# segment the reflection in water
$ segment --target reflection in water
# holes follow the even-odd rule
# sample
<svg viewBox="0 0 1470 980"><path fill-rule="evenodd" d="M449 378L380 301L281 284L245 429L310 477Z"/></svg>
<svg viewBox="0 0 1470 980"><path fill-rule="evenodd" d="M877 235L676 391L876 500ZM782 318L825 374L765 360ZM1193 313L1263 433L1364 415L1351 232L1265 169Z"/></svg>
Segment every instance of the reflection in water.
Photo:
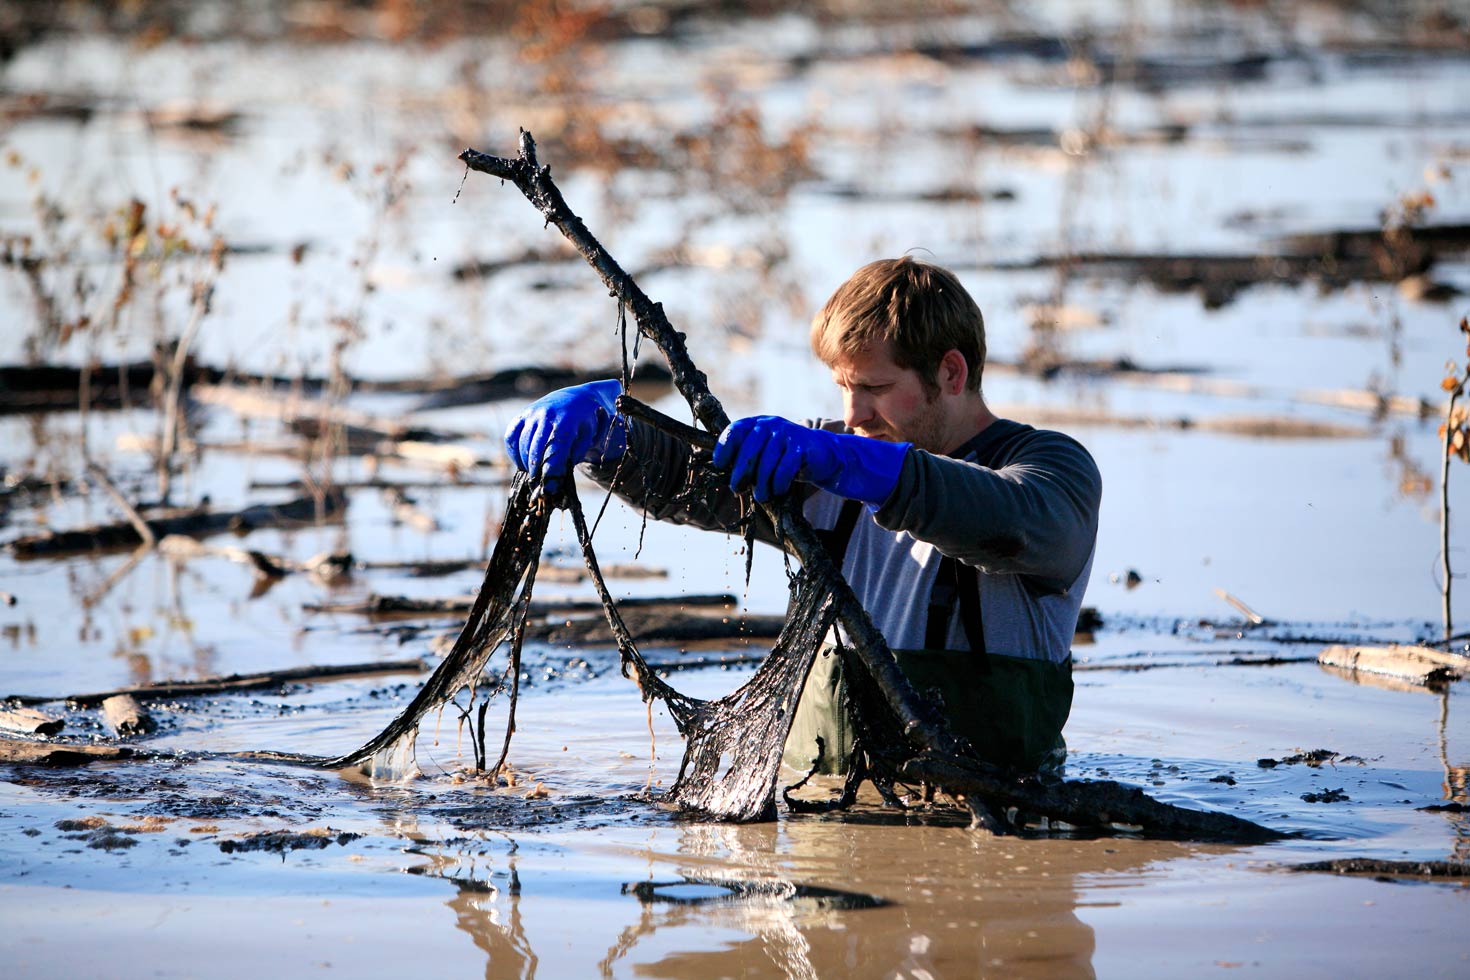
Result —
<svg viewBox="0 0 1470 980"><path fill-rule="evenodd" d="M671 824L638 830L634 839L616 828L603 831L618 871L645 866L647 878L618 885L586 866L573 905L552 871L506 836L507 847L481 840L432 841L413 828L398 828L417 844L409 850L424 861L409 872L452 882L454 923L485 955L485 977L533 978L540 968L560 974L685 978L766 975L805 979L858 974L891 977L1093 977L1094 929L1078 915L1081 880L1090 875L1120 876L1186 853L1184 845L1139 841L1100 842L1001 838L963 828L795 819L776 825ZM597 964L559 960L574 949L595 948L605 930L606 952Z"/></svg>
<svg viewBox="0 0 1470 980"><path fill-rule="evenodd" d="M624 892L639 897L641 909L638 921L623 930L600 965L603 977L614 977L614 964L630 955L640 941L659 931L666 933L690 926L704 933L714 928L733 929L750 934L747 940L667 955L656 964L639 964L637 973L653 976L709 976L742 975L773 961L785 977L809 980L824 975L814 966L812 945L800 926L810 925L809 913L838 906L797 900L799 888L788 882L711 882L691 877L680 883L640 883L624 887ZM699 898L670 898L655 892L679 885L687 887L699 885L712 890ZM867 896L856 896L860 907L876 907L884 903Z"/></svg>
<svg viewBox="0 0 1470 980"><path fill-rule="evenodd" d="M832 820L789 820L778 828L705 825L681 826L676 854L646 853L651 866L681 864L678 881L653 879L623 887L640 902L638 920L624 929L601 964L603 976L612 977L620 960L636 960L637 945L658 935L656 960L635 963L639 976L698 977L772 973L797 978L862 974L905 977L980 976L1092 977L1093 930L1077 916L1076 875L1090 871L1121 870L1117 849L1078 848L1071 842L1005 840L959 828L859 825ZM1038 875L1028 862L1050 864L1052 848L1066 849L1055 870ZM714 943L711 934L743 933L747 938Z"/></svg>
<svg viewBox="0 0 1470 980"><path fill-rule="evenodd" d="M1449 809L1441 811L1451 825L1454 835L1450 860L1470 861L1470 818L1464 808L1470 804L1470 766L1457 766L1450 763L1448 730L1450 691L1447 687L1440 694L1440 709L1438 723L1438 739L1441 764L1445 773L1443 787L1445 800L1450 804L1459 804L1461 808L1457 811Z"/></svg>
<svg viewBox="0 0 1470 980"><path fill-rule="evenodd" d="M1431 476L1411 453L1408 440L1402 428L1396 428L1390 436L1387 457L1387 465L1390 477L1399 499L1411 501L1425 501L1435 486Z"/></svg>
<svg viewBox="0 0 1470 980"><path fill-rule="evenodd" d="M881 907L890 903L874 896L828 888L801 885L785 881L742 881L712 877L686 876L678 880L661 882L647 881L623 885L622 893L633 895L646 904L747 906L758 904L795 903L814 909L838 909L845 910Z"/></svg>
<svg viewBox="0 0 1470 980"><path fill-rule="evenodd" d="M520 911L520 886L513 859L507 886L504 890L478 881L461 881L456 895L446 904L455 912L457 927L468 933L474 942L487 956L485 972L485 980L500 980L511 977L529 979L535 977L538 960L526 937Z"/></svg>
<svg viewBox="0 0 1470 980"><path fill-rule="evenodd" d="M456 927L469 935L474 945L486 954L485 980L504 980L511 977L527 980L535 977L538 959L527 937L520 907L521 885L516 865L518 844L510 838L506 855L506 867L502 870L480 870L478 860L484 852L462 852L438 842L428 841L411 852L429 858L429 863L408 869L412 874L443 879L454 884L457 890L446 904L454 913Z"/></svg>

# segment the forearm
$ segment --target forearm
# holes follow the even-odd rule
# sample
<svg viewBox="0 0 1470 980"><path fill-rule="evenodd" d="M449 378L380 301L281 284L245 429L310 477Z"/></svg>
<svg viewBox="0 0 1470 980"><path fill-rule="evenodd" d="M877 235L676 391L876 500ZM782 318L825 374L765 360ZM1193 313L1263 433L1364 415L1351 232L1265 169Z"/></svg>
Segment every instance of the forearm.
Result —
<svg viewBox="0 0 1470 980"><path fill-rule="evenodd" d="M748 519L754 520L756 538L775 544L775 534L764 514L730 489L722 473L694 465L688 445L639 421L630 420L626 451L620 459L597 465L588 465L584 469L597 483L655 519L729 533L739 533Z"/></svg>
<svg viewBox="0 0 1470 980"><path fill-rule="evenodd" d="M1030 575L1049 591L1062 591L1071 586L1086 563L1095 542L1102 484L1095 465L1081 446L1058 436L1013 464L994 469L913 449L905 459L897 487L876 514L877 523L892 531L906 531L959 560L990 572Z"/></svg>

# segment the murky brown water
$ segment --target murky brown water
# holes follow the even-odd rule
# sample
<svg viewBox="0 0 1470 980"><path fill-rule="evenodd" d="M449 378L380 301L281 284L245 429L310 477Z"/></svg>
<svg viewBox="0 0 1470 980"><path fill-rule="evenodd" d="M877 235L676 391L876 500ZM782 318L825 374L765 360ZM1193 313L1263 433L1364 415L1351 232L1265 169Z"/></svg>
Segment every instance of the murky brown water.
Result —
<svg viewBox="0 0 1470 980"><path fill-rule="evenodd" d="M140 265L135 296L110 319L123 265L100 231L134 195L182 235L204 242L203 209L232 248L192 347L202 363L256 373L326 376L336 349L348 375L382 380L552 363L588 370L617 362L616 310L580 263L538 260L468 277L452 270L558 244L513 189L464 175L453 156L465 144L508 154L518 125L534 130L571 203L679 325L730 412L833 413L836 392L805 350L805 316L855 266L915 247L960 270L988 315L990 399L1018 419L1059 417L1098 457L1107 488L1090 604L1106 625L1079 647L1069 776L1119 778L1182 805L1225 810L1302 836L1248 850L1122 839L993 838L932 814L903 819L868 803L844 820L795 817L746 828L685 821L635 797L672 780L680 748L667 717L648 717L609 649L530 644L512 762L518 786L491 790L459 776L470 753L451 716L419 743L421 778L404 786L214 755L267 748L336 755L374 735L414 692L412 673L155 704L161 731L136 743L180 758L64 769L6 767L0 787L0 950L13 976L452 972L504 976L1180 976L1239 969L1266 976L1465 975L1470 966L1464 885L1292 873L1289 864L1342 857L1467 860L1465 813L1419 809L1464 799L1470 736L1462 682L1442 692L1349 681L1309 662L1326 640L1422 640L1438 633L1436 420L1363 409L1319 393L1377 391L1441 405L1438 387L1466 303L1375 279L1320 290L1313 280L1253 284L1234 295L1166 288L1135 270L1033 263L1091 253L1250 256L1279 249L1282 236L1381 226L1383 210L1428 190L1427 224L1462 227L1470 214L1470 65L1462 46L1430 51L1421 18L1375 20L1324 2L1272 7L1052 3L1019 13L871 20L795 16L682 22L673 35L571 40L539 62L499 32L440 43L217 37L143 45L101 34L52 35L2 65L0 100L39 95L86 111L7 111L0 125L0 231L53 258L36 285L21 265L0 265L0 361L76 363L133 359L186 330L197 263ZM476 587L475 568L429 579L378 566L334 587L296 573L260 593L250 569L221 558L122 554L1 562L0 693L58 696L164 679L425 656L453 616L379 621L304 607L376 594L452 597ZM435 526L415 527L376 489L351 490L344 523L216 540L295 560L344 549L363 562L481 558L504 501L499 486L455 486L442 470L353 456L333 465L337 480L404 479ZM76 492L84 447L135 500L155 494L151 463L135 437L157 435L159 415L141 397L129 411L0 416L0 468L65 484L0 500L0 538L118 517L105 494ZM615 580L621 596L734 591L754 613L781 612L786 581L775 553L760 553L748 585L738 542L642 523L615 504L597 532L602 559L664 569L666 578ZM281 424L199 400L174 499L233 507L290 495L258 486L303 476ZM483 459L498 457L498 433L523 399L415 413L419 393L353 395L348 408L447 431ZM1036 304L1061 304L1052 350L1065 361L1119 360L1180 373L1037 377L1009 369L1036 340ZM719 695L748 675L742 667L674 673L681 690ZM1431 284L1470 291L1463 250L1435 261ZM1276 623L1252 628L1214 589L1239 597ZM71 710L67 732L104 738L93 710ZM1470 469L1451 483L1452 514L1470 514ZM569 522L554 521L554 561L574 562ZM1291 438L1264 438L1241 417L1297 424ZM44 339L39 294L73 333ZM1324 765L1278 761L1319 747L1337 754ZM540 595L590 596L586 584L544 584ZM1068 61L1063 47L1087 36L1093 57ZM1470 590L1459 587L1455 621L1470 622ZM1307 437L1302 422L1336 426L1336 437Z"/></svg>

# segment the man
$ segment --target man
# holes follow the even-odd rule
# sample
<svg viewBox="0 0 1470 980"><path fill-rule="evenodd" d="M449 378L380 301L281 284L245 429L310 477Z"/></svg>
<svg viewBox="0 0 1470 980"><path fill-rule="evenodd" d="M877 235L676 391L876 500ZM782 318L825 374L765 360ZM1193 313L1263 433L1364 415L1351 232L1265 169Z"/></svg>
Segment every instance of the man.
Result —
<svg viewBox="0 0 1470 980"><path fill-rule="evenodd" d="M589 463L592 476L659 519L729 530L743 512L735 493L749 489L759 501L790 491L804 495L804 512L840 561L846 577L921 697L940 697L951 728L985 760L1020 771L1055 766L1066 756L1061 734L1072 698L1070 647L1092 562L1101 492L1101 478L1091 456L1072 438L998 418L987 407L980 387L986 346L982 312L951 272L906 257L865 265L837 290L812 322L811 345L844 395L844 421L806 425L767 415L736 420L720 437L713 462L730 470L729 488L698 496L688 493L688 450L674 439L615 414L619 382L606 380L553 393L535 403L507 429L506 447L516 465L556 481L576 462ZM796 769L845 772L852 746L839 658L827 651L808 678L787 744L786 761ZM769 525L756 533L773 541Z"/></svg>

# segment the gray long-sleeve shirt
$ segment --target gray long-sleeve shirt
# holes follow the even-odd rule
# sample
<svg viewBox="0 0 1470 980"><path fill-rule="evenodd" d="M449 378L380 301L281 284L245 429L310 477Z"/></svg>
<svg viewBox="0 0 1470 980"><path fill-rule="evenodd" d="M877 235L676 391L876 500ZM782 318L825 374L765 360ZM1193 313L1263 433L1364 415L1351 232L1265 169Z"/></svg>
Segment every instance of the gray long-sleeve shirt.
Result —
<svg viewBox="0 0 1470 980"><path fill-rule="evenodd" d="M994 654L1059 663L1067 660L1094 554L1102 480L1091 455L1070 436L998 419L949 458L914 449L907 454L895 490L878 510L863 509L845 552L843 573L891 647L912 650L923 647L931 590L943 554L976 568L986 650ZM674 439L634 422L624 462L590 469L593 477L657 519L728 531L738 522L742 504L726 486L689 493L688 450ZM814 488L803 505L807 517L819 530L835 526L843 499ZM957 612L950 624L947 649L969 649ZM765 520L757 520L756 536L774 542L774 533ZM841 431L840 423L815 423Z"/></svg>

